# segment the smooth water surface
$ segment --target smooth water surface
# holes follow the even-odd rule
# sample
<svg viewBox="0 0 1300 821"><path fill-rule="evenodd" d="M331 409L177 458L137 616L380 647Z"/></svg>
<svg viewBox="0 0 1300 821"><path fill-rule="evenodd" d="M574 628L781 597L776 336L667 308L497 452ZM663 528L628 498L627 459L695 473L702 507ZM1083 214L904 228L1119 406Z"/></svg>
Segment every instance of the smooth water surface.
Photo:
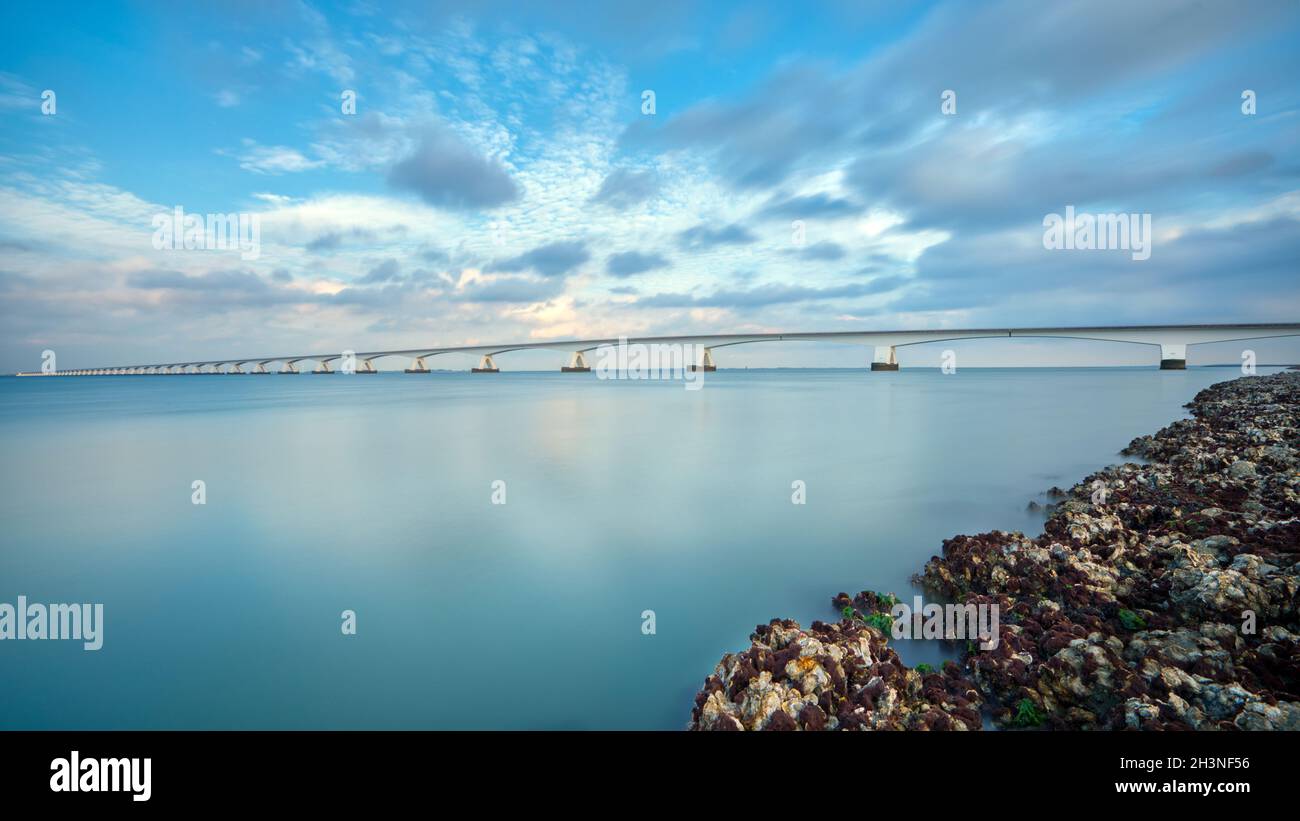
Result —
<svg viewBox="0 0 1300 821"><path fill-rule="evenodd" d="M687 721L693 694L724 652L743 649L754 625L774 617L833 620L832 595L869 588L911 596L910 578L949 536L998 528L1040 533L1042 519L1025 508L1053 484L1067 487L1107 463L1132 439L1186 415L1182 407L1201 387L1240 375L1231 369L1156 370L1115 368L868 372L857 370L726 370L708 374L702 391L686 391L681 382L601 381L592 374L528 373L158 377L0 378L1 511L0 601L102 602L106 620L103 650L87 653L78 642L0 641L0 728L680 728ZM935 661L948 651L933 642L897 642L907 662ZM341 635L343 610L357 612L357 636ZM191 504L193 481L206 482L206 505ZM807 504L790 503L795 480L806 482ZM644 610L655 611L657 633L642 634ZM506 504L491 503L495 480L505 481Z"/></svg>

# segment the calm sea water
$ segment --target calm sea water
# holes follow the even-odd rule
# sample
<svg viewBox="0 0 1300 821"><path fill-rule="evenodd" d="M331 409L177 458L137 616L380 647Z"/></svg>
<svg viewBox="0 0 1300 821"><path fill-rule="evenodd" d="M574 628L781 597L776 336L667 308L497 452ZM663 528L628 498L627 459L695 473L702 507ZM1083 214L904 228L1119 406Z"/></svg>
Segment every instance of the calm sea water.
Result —
<svg viewBox="0 0 1300 821"><path fill-rule="evenodd" d="M598 381L592 374L528 373L347 376L0 378L0 601L102 602L106 621L103 650L86 653L78 642L0 641L0 728L680 728L688 719L692 695L723 653L743 648L754 625L774 617L834 619L831 596L867 588L912 595L909 579L950 535L1000 528L1040 532L1042 519L1025 508L1051 485L1067 486L1109 462L1128 441L1185 415L1182 406L1201 388L1239 373L1210 368L1165 372L1149 369L1033 369L860 371L719 371L694 393L673 382ZM906 662L935 661L947 651L936 643L898 642ZM341 635L343 610L357 613L357 636ZM194 480L206 482L207 504L191 504ZM807 504L791 504L793 481L806 483ZM656 613L656 635L641 633L644 610ZM496 480L505 481L506 504L491 503Z"/></svg>

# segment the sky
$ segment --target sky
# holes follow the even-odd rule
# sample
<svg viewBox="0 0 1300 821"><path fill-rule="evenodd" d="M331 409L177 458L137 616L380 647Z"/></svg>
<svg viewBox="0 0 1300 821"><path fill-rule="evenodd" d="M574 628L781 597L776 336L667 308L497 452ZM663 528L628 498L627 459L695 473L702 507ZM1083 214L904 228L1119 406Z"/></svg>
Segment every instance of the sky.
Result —
<svg viewBox="0 0 1300 821"><path fill-rule="evenodd" d="M39 370L43 350L55 351L59 367L648 335L1038 326L1300 321L1300 3L1208 1L735 3L262 2L218 3L5 3L0 24L0 371ZM955 348L966 365L1155 364L1155 348L1114 343L992 340L899 349L901 363L938 365L939 348ZM1045 218L1072 208L1078 213L1150 215L1149 258L1122 249L1045 248ZM182 209L186 215L232 214L259 227L256 251L160 244L158 219ZM863 366L873 353L858 346L785 343L726 348L720 366ZM1300 340L1251 342L1261 362L1300 362ZM1240 343L1191 348L1190 363L1239 362ZM554 351L503 355L500 367L558 367Z"/></svg>

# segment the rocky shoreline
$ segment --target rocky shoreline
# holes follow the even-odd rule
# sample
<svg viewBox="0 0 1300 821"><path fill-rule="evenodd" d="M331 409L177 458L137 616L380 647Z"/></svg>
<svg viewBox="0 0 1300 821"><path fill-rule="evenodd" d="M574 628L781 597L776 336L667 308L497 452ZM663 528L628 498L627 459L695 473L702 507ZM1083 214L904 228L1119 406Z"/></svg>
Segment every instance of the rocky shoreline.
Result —
<svg viewBox="0 0 1300 821"><path fill-rule="evenodd" d="M999 532L951 538L916 578L931 602L999 605L998 646L987 651L968 641L959 663L949 661L939 670L905 667L889 644L893 596L866 591L832 599L839 622L814 621L809 628L780 618L755 628L748 650L724 656L695 698L690 730L979 730L987 719L1002 729L1300 730L1300 458L1300 373L1286 372L1222 382L1200 392L1188 406L1193 417L1132 441L1123 452L1148 461L1111 466L1079 482L1052 509L1041 536Z"/></svg>

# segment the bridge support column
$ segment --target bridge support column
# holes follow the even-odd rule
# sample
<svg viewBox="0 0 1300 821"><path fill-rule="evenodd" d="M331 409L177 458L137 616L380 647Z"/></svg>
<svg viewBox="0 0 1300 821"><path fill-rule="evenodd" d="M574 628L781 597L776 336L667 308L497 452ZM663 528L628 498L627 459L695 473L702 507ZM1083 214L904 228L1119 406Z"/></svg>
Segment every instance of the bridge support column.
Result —
<svg viewBox="0 0 1300 821"><path fill-rule="evenodd" d="M499 371L493 360L491 355L485 354L481 360L479 366L471 369L471 373L498 373Z"/></svg>
<svg viewBox="0 0 1300 821"><path fill-rule="evenodd" d="M297 369L296 362L292 361L287 361L283 363L282 369L277 373L284 374L296 374L300 371Z"/></svg>
<svg viewBox="0 0 1300 821"><path fill-rule="evenodd" d="M717 368L711 353L711 348L704 348L701 364L692 364L689 371L715 372Z"/></svg>
<svg viewBox="0 0 1300 821"><path fill-rule="evenodd" d="M411 367L404 370L405 373L431 373L425 361L424 357L414 357Z"/></svg>
<svg viewBox="0 0 1300 821"><path fill-rule="evenodd" d="M253 369L252 374L263 375L261 374L269 375L269 372L266 367L267 362L260 362L255 365L254 371Z"/></svg>
<svg viewBox="0 0 1300 821"><path fill-rule="evenodd" d="M591 368L587 363L584 355L582 351L574 351L570 359L569 364L561 367L561 372L569 373L570 372L590 372Z"/></svg>
<svg viewBox="0 0 1300 821"><path fill-rule="evenodd" d="M326 374L333 373L329 365L329 360L319 360L316 368L315 368L310 372L314 374Z"/></svg>
<svg viewBox="0 0 1300 821"><path fill-rule="evenodd" d="M226 373L229 375L237 374L244 375L245 373L242 369L242 363L232 363L229 370Z"/></svg>
<svg viewBox="0 0 1300 821"><path fill-rule="evenodd" d="M1181 370L1186 368L1186 344L1167 344L1161 343L1161 356L1160 369L1164 370L1169 369Z"/></svg>
<svg viewBox="0 0 1300 821"><path fill-rule="evenodd" d="M874 355L870 370L875 371L896 371L900 369L896 359L896 351L894 346L876 346L874 350Z"/></svg>
<svg viewBox="0 0 1300 821"><path fill-rule="evenodd" d="M374 374L378 372L373 365L372 360L368 359L363 359L360 367L356 369L355 373L360 374Z"/></svg>

